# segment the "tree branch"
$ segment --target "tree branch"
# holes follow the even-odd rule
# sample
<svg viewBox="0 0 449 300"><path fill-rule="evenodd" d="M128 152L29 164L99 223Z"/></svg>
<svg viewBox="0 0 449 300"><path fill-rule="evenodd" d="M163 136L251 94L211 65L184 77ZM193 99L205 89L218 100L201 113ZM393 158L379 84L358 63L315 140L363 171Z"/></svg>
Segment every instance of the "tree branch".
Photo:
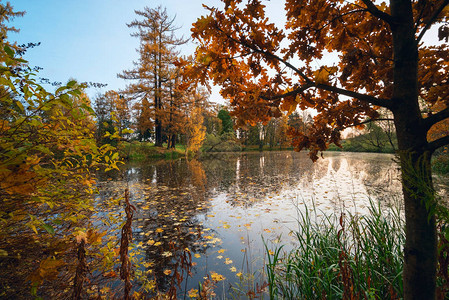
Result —
<svg viewBox="0 0 449 300"><path fill-rule="evenodd" d="M384 107L390 109L390 105L391 101L387 99L381 99L371 96L347 90L333 86L328 85L324 84L320 84L313 82L309 82L295 90L282 94L274 96L259 96L265 100L276 100L280 99L300 93L310 88L314 87L347 96L354 98L363 102L366 102L378 106Z"/></svg>
<svg viewBox="0 0 449 300"><path fill-rule="evenodd" d="M446 136L436 140L429 143L428 142L427 149L432 152L433 152L439 148L444 146L449 145L449 135Z"/></svg>
<svg viewBox="0 0 449 300"><path fill-rule="evenodd" d="M260 98L262 98L264 100L278 100L289 96L293 96L298 94L304 91L309 88L314 86L313 83L307 83L297 89L294 90L286 93L284 94L272 96L265 96L261 95Z"/></svg>
<svg viewBox="0 0 449 300"><path fill-rule="evenodd" d="M248 43L248 42L236 39L226 33L220 28L216 27L219 31L223 33L226 37L234 42L250 49L265 56L275 59L282 63L286 66L290 68L306 81L305 85L296 90L300 92L311 87L314 87L337 93L351 97L355 98L361 101L370 103L374 105L383 107L390 108L392 102L387 99L381 99L371 96L363 94L324 84L319 84L314 82L307 76L297 68L291 64L289 62L274 54L266 51ZM275 97L282 98L286 96L284 96L280 95Z"/></svg>
<svg viewBox="0 0 449 300"><path fill-rule="evenodd" d="M417 43L419 43L425 34L435 21L444 8L449 4L449 0L445 0L440 7L436 10L425 26L420 33L417 39ZM418 19L417 22L419 21Z"/></svg>
<svg viewBox="0 0 449 300"><path fill-rule="evenodd" d="M374 16L379 18L391 25L393 22L393 18L388 14L378 9L371 0L362 0L365 5L367 6L367 10Z"/></svg>
<svg viewBox="0 0 449 300"><path fill-rule="evenodd" d="M391 101L387 99L377 98L369 95L357 93L358 92L351 91L336 87L337 86L332 86L325 84L320 84L314 83L314 86L318 88L333 92L354 98L363 102L365 102L378 106L384 107L390 109L391 109Z"/></svg>
<svg viewBox="0 0 449 300"><path fill-rule="evenodd" d="M312 83L312 80L309 78L302 72L297 68L291 64L287 61L276 55L270 52L265 51L259 48L254 45L252 45L247 42L242 40L238 40L234 38L229 34L225 32L219 27L217 25L216 29L222 33L229 39L238 44L239 44L244 47L248 48L252 50L256 53L258 53L277 60L294 71L308 83Z"/></svg>
<svg viewBox="0 0 449 300"><path fill-rule="evenodd" d="M435 114L431 115L424 119L423 120L426 131L427 131L435 124L447 118L449 118L449 107L448 107L443 110Z"/></svg>
<svg viewBox="0 0 449 300"><path fill-rule="evenodd" d="M366 124L373 122L380 121L394 121L394 119L388 118L381 118L377 119L369 119L365 121L358 123L346 126L345 128L349 128L358 126Z"/></svg>

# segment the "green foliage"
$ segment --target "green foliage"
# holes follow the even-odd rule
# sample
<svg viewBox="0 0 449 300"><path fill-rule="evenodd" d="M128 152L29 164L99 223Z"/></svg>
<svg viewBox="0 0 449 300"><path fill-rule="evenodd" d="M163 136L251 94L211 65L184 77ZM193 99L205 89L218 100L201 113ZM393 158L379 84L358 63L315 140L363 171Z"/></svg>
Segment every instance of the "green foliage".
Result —
<svg viewBox="0 0 449 300"><path fill-rule="evenodd" d="M340 218L335 216L319 218L316 211L311 212L306 208L304 213L298 207L299 215L297 237L297 248L288 253L281 253L282 247L276 249L272 251L267 248L268 255L267 274L270 285L269 291L271 299L354 299L396 299L402 296L402 246L405 238L404 233L404 223L398 210L388 210L372 204L370 210L370 214L362 217L354 215L345 216L347 212L343 213Z"/></svg>
<svg viewBox="0 0 449 300"><path fill-rule="evenodd" d="M341 141L342 148L337 147L333 144L329 145L328 151L336 151L359 152L366 152L387 153L395 153L395 149L389 143L386 136L382 136L381 145L380 147L372 144L369 140L370 140L369 134L363 134L361 135L346 139Z"/></svg>
<svg viewBox="0 0 449 300"><path fill-rule="evenodd" d="M93 195L97 193L95 171L117 169L120 160L115 148L110 145L97 146L94 137L94 117L89 100L83 93L84 86L73 80L61 86L53 93L46 91L44 87L37 82L37 76L30 71L26 61L15 57L17 52L2 39L1 47L10 58L1 62L0 75L0 238L0 248L6 257L0 261L0 269L5 270L1 277L1 288L7 297L22 295L25 289L31 290L35 296L44 295L49 298L66 298L68 291L58 288L62 282L69 282L76 264L72 250L77 242L75 237L84 231L91 251L96 251L100 246L102 234L91 218L97 214L99 208ZM114 132L109 137L113 140L116 136ZM45 283L46 288L45 292L40 289ZM91 271L97 270L93 263Z"/></svg>
<svg viewBox="0 0 449 300"><path fill-rule="evenodd" d="M134 142L124 142L120 143L119 148L122 157L129 161L143 161L149 159L176 159L185 155L186 149L185 145L177 144L175 148L170 149L166 149L166 147L155 147L154 143L133 141Z"/></svg>
<svg viewBox="0 0 449 300"><path fill-rule="evenodd" d="M203 144L202 149L205 152L232 152L241 151L242 149L241 145L235 137L234 133L229 132L221 135L211 134L206 134L206 139Z"/></svg>
<svg viewBox="0 0 449 300"><path fill-rule="evenodd" d="M220 135L221 134L233 132L233 122L231 117L228 111L223 109L221 109L218 113L217 117L221 120L222 124Z"/></svg>

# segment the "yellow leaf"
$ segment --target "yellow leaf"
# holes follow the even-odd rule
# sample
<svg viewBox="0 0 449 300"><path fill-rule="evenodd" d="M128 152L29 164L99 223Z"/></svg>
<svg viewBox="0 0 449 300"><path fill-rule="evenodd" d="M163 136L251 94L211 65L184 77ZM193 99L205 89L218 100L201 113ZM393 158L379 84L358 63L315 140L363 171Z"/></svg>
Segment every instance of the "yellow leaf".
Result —
<svg viewBox="0 0 449 300"><path fill-rule="evenodd" d="M198 291L197 289L193 289L193 288L188 292L188 296L191 298L195 298L199 297Z"/></svg>
<svg viewBox="0 0 449 300"><path fill-rule="evenodd" d="M329 76L333 74L338 71L338 68L336 67L328 67L324 66L317 70L313 73L314 77L316 83L320 84L324 84L329 82Z"/></svg>
<svg viewBox="0 0 449 300"><path fill-rule="evenodd" d="M200 258L201 256L201 255L197 253L193 255L195 256L193 257Z"/></svg>
<svg viewBox="0 0 449 300"><path fill-rule="evenodd" d="M216 282L225 280L226 278L224 276L212 271L211 274L211 276L212 280Z"/></svg>
<svg viewBox="0 0 449 300"><path fill-rule="evenodd" d="M165 269L163 273L168 276L169 275L173 272L171 271L173 270L167 269L166 270Z"/></svg>

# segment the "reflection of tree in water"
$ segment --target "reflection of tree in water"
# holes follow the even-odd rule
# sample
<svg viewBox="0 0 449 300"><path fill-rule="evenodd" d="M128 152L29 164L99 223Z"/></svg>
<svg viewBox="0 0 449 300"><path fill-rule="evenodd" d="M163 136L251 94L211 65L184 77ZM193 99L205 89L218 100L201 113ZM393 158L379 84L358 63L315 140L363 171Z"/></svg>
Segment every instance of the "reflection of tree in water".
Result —
<svg viewBox="0 0 449 300"><path fill-rule="evenodd" d="M336 153L326 155L324 160L318 160L314 166L315 172L313 183L320 182L322 186L318 187L322 190L327 189L336 193L341 196L340 192L344 193L346 199L362 200L368 197L374 200L379 200L383 203L388 204L396 204L398 194L401 190L399 172L390 155L386 155L362 153L348 155Z"/></svg>
<svg viewBox="0 0 449 300"><path fill-rule="evenodd" d="M206 155L205 155L201 162L206 174L206 176L208 179L208 189L212 191L212 190L223 191L227 191L229 187L235 183L236 177L236 162L241 155L240 153L211 153Z"/></svg>
<svg viewBox="0 0 449 300"><path fill-rule="evenodd" d="M387 201L393 200L391 198L401 191L399 167L392 161L393 157L389 155L369 154L362 154L355 158L350 159L346 158L343 158L347 163L349 169L354 179L359 180L365 187L369 195L375 195L378 200Z"/></svg>
<svg viewBox="0 0 449 300"><path fill-rule="evenodd" d="M145 259L148 263L148 278L156 280L157 290L164 291L174 287L174 283L177 279L186 280L186 270L190 265L191 252L204 253L207 248L204 238L204 229L196 215L207 212L205 181L206 177L200 162L194 160L186 163L181 161L160 163L141 169L140 177L145 178L149 185L145 200L138 205L139 217L135 224L139 231L136 237L136 242L141 242L147 247L145 251ZM181 274L185 278L175 278Z"/></svg>
<svg viewBox="0 0 449 300"><path fill-rule="evenodd" d="M345 177L345 184L352 181L363 183L369 192L378 195L378 189L392 185L397 179L396 167L391 162L391 157L381 158L375 155L370 156L365 154L359 156L340 154L325 154L325 159L319 159L316 163L312 163L306 153L285 152L275 152L223 154L215 154L204 157L200 161L192 160L163 161L135 166L130 165L127 177L133 194L133 202L137 203L138 211L134 222L135 228L135 241L145 244L145 259L148 263L147 268L149 279L157 278L157 286L162 292L171 286L175 269L180 268L181 258L187 248L193 253L205 253L208 245L205 236L210 236L200 221L208 210L209 198L224 191L228 194L226 199L232 206L249 207L262 201L266 201L268 197L285 192L286 195L306 191L309 187L313 188L317 181L329 182L333 176ZM325 188L333 187L333 184L325 184Z"/></svg>
<svg viewBox="0 0 449 300"><path fill-rule="evenodd" d="M233 206L238 206L249 207L263 200L269 195L276 194L287 188L295 186L300 178L312 178L313 175L311 166L312 162L306 156L302 157L298 153L286 152L266 152L260 153L257 152L253 153L248 153L229 155L224 155L218 154L210 155L202 162L206 170L207 178L213 178L214 184L219 186L212 186L220 191L224 191L228 193L229 202Z"/></svg>

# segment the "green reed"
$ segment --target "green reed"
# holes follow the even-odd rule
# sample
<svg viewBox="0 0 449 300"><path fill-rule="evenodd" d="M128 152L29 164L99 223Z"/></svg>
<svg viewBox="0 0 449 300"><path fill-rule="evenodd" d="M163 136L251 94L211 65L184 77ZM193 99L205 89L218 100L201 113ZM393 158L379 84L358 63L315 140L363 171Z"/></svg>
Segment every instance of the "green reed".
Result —
<svg viewBox="0 0 449 300"><path fill-rule="evenodd" d="M404 223L400 215L399 209L387 209L371 202L370 214L362 216L352 215L346 211L339 215L319 217L316 210L309 212L307 208L303 211L298 208L298 228L296 232L297 244L294 250L285 253L280 246L272 252L265 243L268 258L266 267L269 286L269 294L271 299L396 299L401 297L403 289L402 284L402 269L403 259L402 248L405 239L404 232Z"/></svg>

